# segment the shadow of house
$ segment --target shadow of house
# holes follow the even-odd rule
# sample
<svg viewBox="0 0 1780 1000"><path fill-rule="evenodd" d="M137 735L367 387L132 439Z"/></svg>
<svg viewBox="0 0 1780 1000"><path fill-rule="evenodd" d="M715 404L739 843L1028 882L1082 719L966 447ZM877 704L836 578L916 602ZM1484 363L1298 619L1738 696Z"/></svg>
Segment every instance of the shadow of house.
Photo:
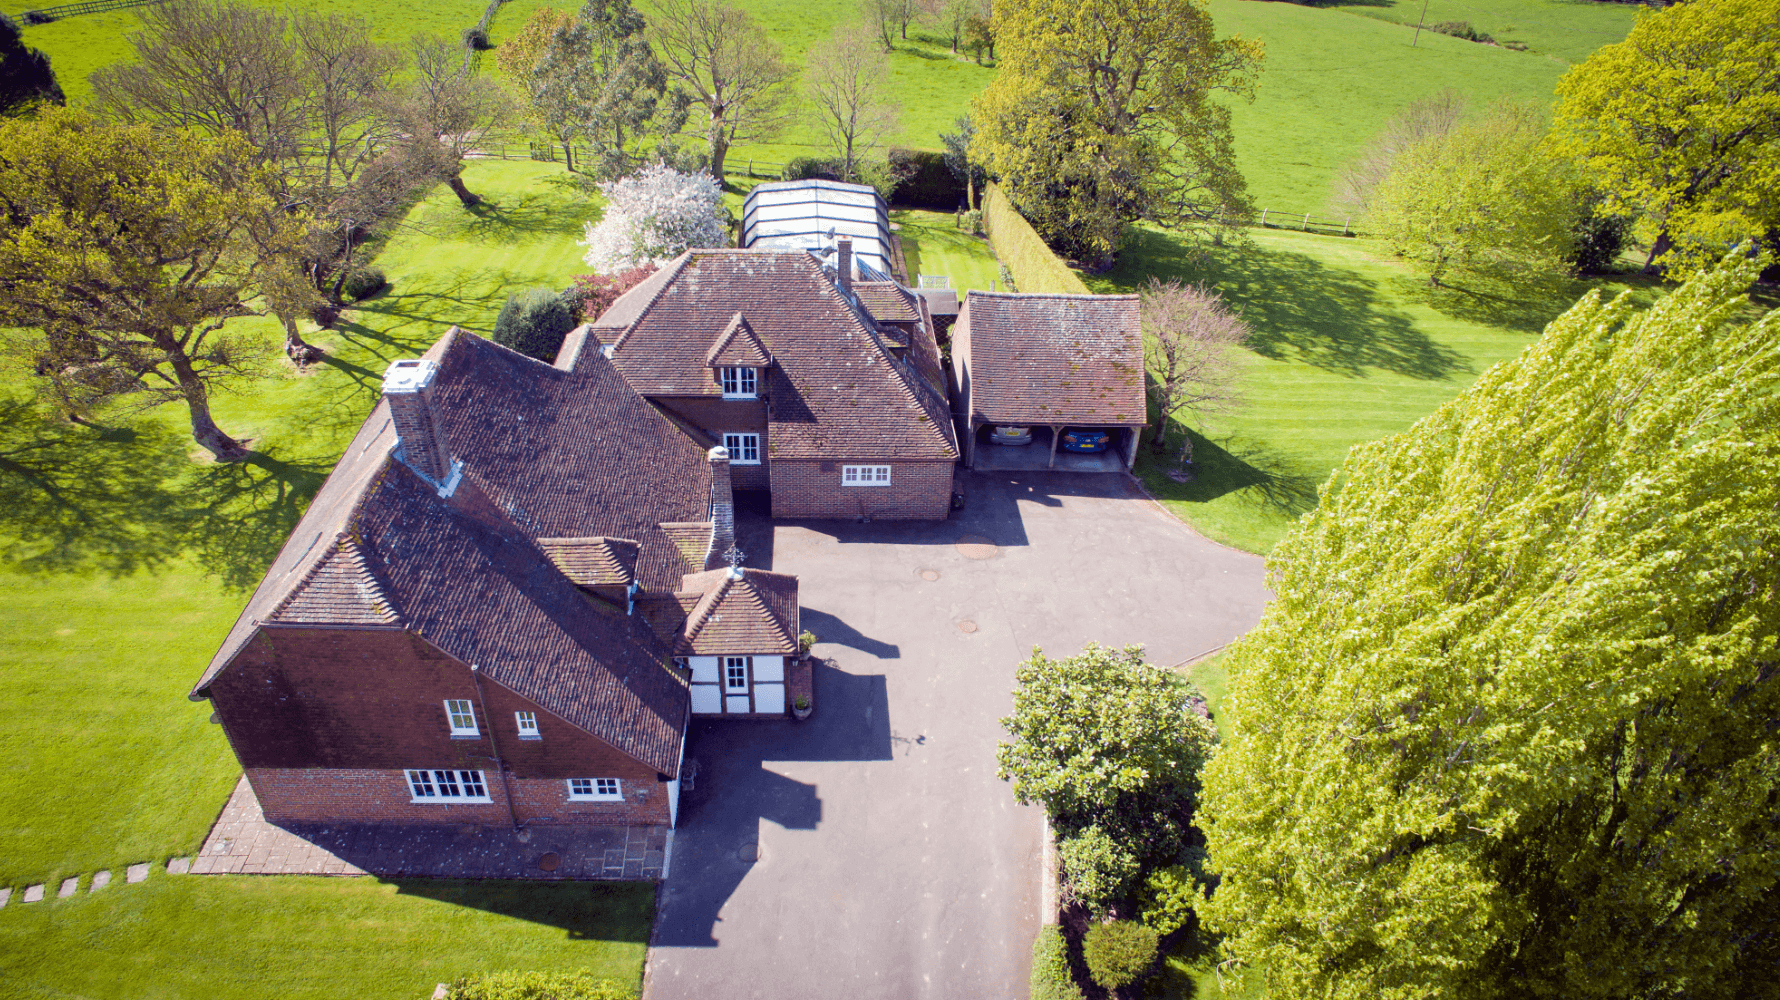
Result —
<svg viewBox="0 0 1780 1000"><path fill-rule="evenodd" d="M643 883L521 882L494 880L422 879L384 879L379 881L395 886L397 893L484 911L564 930L568 940L611 941L638 944L646 942L653 909L653 887Z"/></svg>
<svg viewBox="0 0 1780 1000"><path fill-rule="evenodd" d="M895 757L884 675L854 675L819 661L814 665L818 712L805 722L773 721L742 725L717 721L695 721L688 732L687 756L700 765L692 788L683 790L670 875L662 890L672 901L661 906L654 943L663 947L716 947L715 933L723 906L758 861L759 826L763 820L791 830L816 830L824 816L818 787L779 774L769 767L774 762L891 762Z"/></svg>

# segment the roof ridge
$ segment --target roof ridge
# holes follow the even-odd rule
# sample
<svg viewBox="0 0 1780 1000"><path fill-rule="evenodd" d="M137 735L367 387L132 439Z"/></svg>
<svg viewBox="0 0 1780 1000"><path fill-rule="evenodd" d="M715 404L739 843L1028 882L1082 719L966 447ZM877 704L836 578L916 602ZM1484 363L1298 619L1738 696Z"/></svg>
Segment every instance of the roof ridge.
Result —
<svg viewBox="0 0 1780 1000"><path fill-rule="evenodd" d="M639 323L646 317L668 287L674 283L675 278L692 256L695 250L689 249L657 271L664 276L647 301L638 311L635 317L624 327L624 331L611 346L611 355L616 355L626 342ZM653 273L645 281L657 276Z"/></svg>
<svg viewBox="0 0 1780 1000"><path fill-rule="evenodd" d="M754 608L764 615L777 629L781 635L790 637L791 641L796 642L796 637L791 635L789 628L773 610L770 604L755 586L747 580L745 570L743 578L740 582L746 584L746 588L737 588L745 591Z"/></svg>
<svg viewBox="0 0 1780 1000"><path fill-rule="evenodd" d="M726 573L718 582L716 586L705 592L688 617L687 622L682 631L685 640L690 643L697 637L707 623L710 614L729 587L731 579Z"/></svg>
<svg viewBox="0 0 1780 1000"><path fill-rule="evenodd" d="M402 622L403 616L389 595L383 581L366 559L367 551L354 532L343 530L337 532L329 546L310 566L303 576L291 586L262 621L275 621L288 610L295 601L304 596L323 570L333 565L336 558L343 558L349 562L360 578L356 583L361 590L360 595L371 607L381 605L383 612L397 624Z"/></svg>

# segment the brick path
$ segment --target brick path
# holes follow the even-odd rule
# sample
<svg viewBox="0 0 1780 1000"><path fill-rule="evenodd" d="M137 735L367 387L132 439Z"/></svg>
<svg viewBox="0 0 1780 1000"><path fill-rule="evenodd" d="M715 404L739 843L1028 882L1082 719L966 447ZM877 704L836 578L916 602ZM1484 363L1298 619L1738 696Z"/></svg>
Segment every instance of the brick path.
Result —
<svg viewBox="0 0 1780 1000"><path fill-rule="evenodd" d="M510 829L447 825L297 824L275 825L266 821L250 785L243 776L189 871L194 874L279 874L407 876L418 877L582 880L657 880L663 877L671 850L671 831L665 827L535 826L524 832L530 835L522 842Z"/></svg>

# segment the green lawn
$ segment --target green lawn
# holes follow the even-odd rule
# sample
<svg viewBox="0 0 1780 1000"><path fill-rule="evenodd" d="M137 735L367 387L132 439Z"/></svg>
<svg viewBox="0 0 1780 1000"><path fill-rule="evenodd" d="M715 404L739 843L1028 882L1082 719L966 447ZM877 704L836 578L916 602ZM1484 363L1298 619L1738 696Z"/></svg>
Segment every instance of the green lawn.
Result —
<svg viewBox="0 0 1780 1000"><path fill-rule="evenodd" d="M357 878L168 875L157 870L144 884L124 884L121 871L111 885L89 895L85 880L74 898L23 904L16 899L0 913L0 991L11 997L243 1000L419 1000L430 995L435 985L468 974L519 968L553 971L582 970L637 986L652 921L654 886L645 884L472 882L437 880L387 881Z"/></svg>
<svg viewBox="0 0 1780 1000"><path fill-rule="evenodd" d="M1623 39L1643 7L1593 0L1425 0L1425 23L1466 22L1500 42L1526 43L1529 52L1567 63L1581 62L1599 46ZM1411 0L1337 0L1331 5L1349 13L1412 27L1424 17L1424 3Z"/></svg>
<svg viewBox="0 0 1780 1000"><path fill-rule="evenodd" d="M892 213L892 221L900 226L905 261L911 283L918 283L920 274L949 276L952 289L958 290L961 300L965 291L972 289L989 290L998 282L998 263L985 240L972 236L957 228L954 214L919 210L905 210Z"/></svg>
<svg viewBox="0 0 1780 1000"><path fill-rule="evenodd" d="M1136 472L1164 505L1212 539L1253 552L1267 552L1291 522L1314 505L1317 490L1351 445L1401 431L1475 380L1489 365L1515 354L1591 284L1564 280L1544 289L1514 288L1512 300L1496 298L1504 290L1479 286L1471 294L1457 289L1433 297L1421 277L1378 256L1369 241L1270 230L1250 232L1253 249L1226 247L1196 266L1168 232L1145 229L1114 271L1088 280L1096 292L1135 291L1149 275L1215 284L1254 330L1245 358L1244 408L1195 430L1196 481L1183 485L1167 479L1179 438L1163 458L1141 447Z"/></svg>

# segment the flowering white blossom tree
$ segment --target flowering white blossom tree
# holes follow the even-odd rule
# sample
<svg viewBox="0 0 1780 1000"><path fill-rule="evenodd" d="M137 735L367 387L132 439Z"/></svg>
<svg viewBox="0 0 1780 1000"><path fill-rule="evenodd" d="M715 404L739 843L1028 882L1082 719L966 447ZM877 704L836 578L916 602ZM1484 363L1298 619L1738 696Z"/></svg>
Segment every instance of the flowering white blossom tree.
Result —
<svg viewBox="0 0 1780 1000"><path fill-rule="evenodd" d="M598 184L608 203L601 221L585 223L586 238L577 244L589 248L583 260L601 274L637 267L660 265L692 247L720 247L728 244L727 228L720 214L721 187L710 175L683 173L658 163L645 167L632 176Z"/></svg>

